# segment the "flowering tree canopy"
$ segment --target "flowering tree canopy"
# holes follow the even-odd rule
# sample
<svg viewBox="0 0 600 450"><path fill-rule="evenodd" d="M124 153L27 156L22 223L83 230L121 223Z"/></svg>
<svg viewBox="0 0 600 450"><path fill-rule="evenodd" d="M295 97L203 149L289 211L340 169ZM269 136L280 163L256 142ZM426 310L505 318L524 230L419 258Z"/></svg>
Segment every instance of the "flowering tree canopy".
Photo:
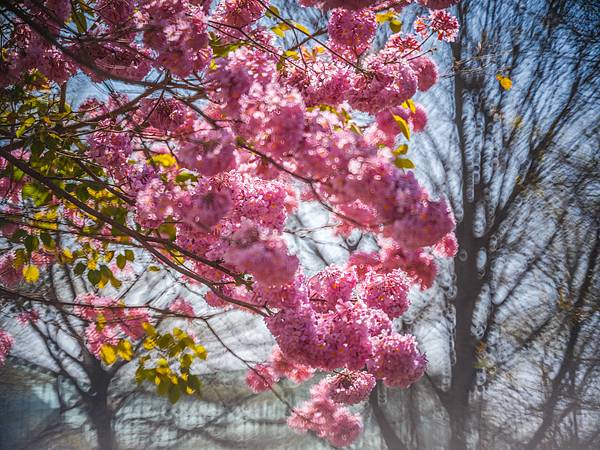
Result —
<svg viewBox="0 0 600 450"><path fill-rule="evenodd" d="M284 15L266 0L78 0L31 0L4 3L0 76L2 99L0 115L0 236L7 249L0 258L0 281L4 296L34 286L53 264L63 264L98 288L121 288L120 273L144 254L154 259L153 270L167 269L206 289L205 301L214 308L237 308L262 316L277 343L270 360L249 369L246 383L255 392L267 390L282 377L303 383L317 371L334 372L313 387L309 402L293 410L288 424L299 431L311 430L338 447L354 442L362 427L360 419L344 406L364 400L379 379L389 386L406 388L423 376L427 362L412 336L395 333L391 323L408 309L410 287L430 288L436 273L435 255L448 258L457 253L453 217L444 199L433 199L413 175L407 154L411 134L427 128L427 112L413 98L437 83L437 64L427 55L438 41L454 41L459 23L447 10L456 0L418 0L424 14L414 22L414 33L400 33L399 13L412 1L299 1L301 7L320 8L329 18L327 30L313 30ZM145 307L128 308L115 296L92 294L78 298L71 312L88 321L85 337L89 351L108 365L133 358L132 344L142 343L147 352L138 362L137 379L154 382L172 400L199 391L199 379L190 372L196 358L205 359L207 354L193 336L180 329L160 334ZM331 265L315 275L306 273L285 242L286 219L301 202L318 202L329 212L331 229L344 237L359 231L370 233L377 244L370 252L355 252L344 266ZM84 77L110 88L108 95L70 102L69 84ZM193 305L180 298L171 305L172 313L193 317ZM394 32L382 48L372 48L378 30L388 26ZM0 364L13 344L11 336L0 330ZM35 307L20 311L22 320L35 320Z"/></svg>

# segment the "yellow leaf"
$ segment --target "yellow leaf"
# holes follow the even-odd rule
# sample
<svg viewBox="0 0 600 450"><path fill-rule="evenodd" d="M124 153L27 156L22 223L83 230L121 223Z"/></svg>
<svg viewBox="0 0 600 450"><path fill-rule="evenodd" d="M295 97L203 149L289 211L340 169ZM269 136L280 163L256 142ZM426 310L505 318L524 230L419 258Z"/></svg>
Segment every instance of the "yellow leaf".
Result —
<svg viewBox="0 0 600 450"><path fill-rule="evenodd" d="M120 358L124 360L129 361L133 358L133 351L131 343L128 340L124 339L119 342L119 343L117 347L117 353Z"/></svg>
<svg viewBox="0 0 600 450"><path fill-rule="evenodd" d="M299 23L295 23L295 28L303 32L304 34L309 35L310 35L310 32L308 28L303 25Z"/></svg>
<svg viewBox="0 0 600 450"><path fill-rule="evenodd" d="M407 153L408 151L408 146L407 144L403 144L399 146L393 151L394 156L395 155L402 155Z"/></svg>
<svg viewBox="0 0 600 450"><path fill-rule="evenodd" d="M197 357L203 360L206 360L207 356L207 352L204 346L198 344L194 346L194 351Z"/></svg>
<svg viewBox="0 0 600 450"><path fill-rule="evenodd" d="M112 365L115 361L116 363L117 355L115 349L112 345L108 344L103 344L101 347L100 352L100 356L103 362L107 365Z"/></svg>
<svg viewBox="0 0 600 450"><path fill-rule="evenodd" d="M496 74L496 78L499 82L501 86L504 90L510 90L512 87L512 81L509 77L505 77L500 74Z"/></svg>
<svg viewBox="0 0 600 450"><path fill-rule="evenodd" d="M406 138L406 139L410 140L410 129L408 124L406 120L400 116L393 113L393 117L396 122L400 127L402 133Z"/></svg>
<svg viewBox="0 0 600 450"><path fill-rule="evenodd" d="M38 268L34 265L25 265L22 270L22 272L24 279L27 283L34 283L38 281L39 280L40 272Z"/></svg>
<svg viewBox="0 0 600 450"><path fill-rule="evenodd" d="M285 31L289 30L290 29L289 25L288 25L284 23L281 23L271 28L272 31L278 36L282 38L286 37L285 36Z"/></svg>
<svg viewBox="0 0 600 450"><path fill-rule="evenodd" d="M176 161L174 157L170 154L166 153L162 153L162 154L155 155L151 158L153 162L154 162L164 167L170 167L175 165Z"/></svg>
<svg viewBox="0 0 600 450"><path fill-rule="evenodd" d="M66 248L62 250L62 253L64 257L67 262L72 262L73 260L73 255L71 251L68 249Z"/></svg>

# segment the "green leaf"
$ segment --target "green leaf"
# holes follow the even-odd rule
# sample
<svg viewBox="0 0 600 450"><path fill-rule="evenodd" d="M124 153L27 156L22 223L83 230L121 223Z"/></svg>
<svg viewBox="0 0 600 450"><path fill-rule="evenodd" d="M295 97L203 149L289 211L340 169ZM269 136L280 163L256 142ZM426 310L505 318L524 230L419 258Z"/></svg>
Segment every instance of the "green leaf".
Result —
<svg viewBox="0 0 600 450"><path fill-rule="evenodd" d="M169 391L168 397L171 404L175 404L179 399L181 395L181 391L178 385L174 384L171 384Z"/></svg>
<svg viewBox="0 0 600 450"><path fill-rule="evenodd" d="M395 155L403 155L407 153L409 148L407 144L403 144L399 146L392 152Z"/></svg>
<svg viewBox="0 0 600 450"><path fill-rule="evenodd" d="M73 4L72 12L72 16L73 20L76 25L78 31L83 34L87 32L87 21L84 13L81 9L81 2Z"/></svg>
<svg viewBox="0 0 600 450"><path fill-rule="evenodd" d="M46 232L43 232L40 234L40 238L42 242L45 247L50 249L54 247L54 241L50 235L50 234Z"/></svg>
<svg viewBox="0 0 600 450"><path fill-rule="evenodd" d="M266 12L266 16L272 18L282 17L281 16L279 9L276 6L272 5L270 5L267 10Z"/></svg>
<svg viewBox="0 0 600 450"><path fill-rule="evenodd" d="M74 267L73 271L75 275L80 276L83 274L86 269L86 265L82 262L80 262Z"/></svg>
<svg viewBox="0 0 600 450"><path fill-rule="evenodd" d="M176 238L177 230L174 224L172 223L162 223L158 228L158 232L161 238L166 239L168 239L174 241Z"/></svg>
<svg viewBox="0 0 600 450"><path fill-rule="evenodd" d="M125 258L129 261L133 262L135 258L134 252L132 250L128 249L129 250L125 250Z"/></svg>
<svg viewBox="0 0 600 450"><path fill-rule="evenodd" d="M30 253L39 249L39 240L37 236L33 235L29 235L25 238L24 243L25 247Z"/></svg>
<svg viewBox="0 0 600 450"><path fill-rule="evenodd" d="M28 129L32 127L32 126L35 122L35 118L33 117L29 117L27 118L26 118L18 129L15 134L17 138L19 138L23 136Z"/></svg>
<svg viewBox="0 0 600 450"><path fill-rule="evenodd" d="M125 256L121 254L120 253L117 257L117 267L122 270L124 269L127 263L127 260Z"/></svg>
<svg viewBox="0 0 600 450"><path fill-rule="evenodd" d="M99 284L102 278L101 273L99 270L89 270L87 274L87 277L90 283L95 286Z"/></svg>

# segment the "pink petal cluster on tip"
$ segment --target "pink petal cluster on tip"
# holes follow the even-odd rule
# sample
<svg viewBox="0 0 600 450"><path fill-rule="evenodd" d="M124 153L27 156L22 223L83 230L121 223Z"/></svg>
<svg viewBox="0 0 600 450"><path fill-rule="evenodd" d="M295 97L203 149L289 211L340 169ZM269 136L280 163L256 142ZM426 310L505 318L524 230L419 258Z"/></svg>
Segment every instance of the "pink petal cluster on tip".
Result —
<svg viewBox="0 0 600 450"><path fill-rule="evenodd" d="M314 432L317 436L325 439L332 445L336 447L344 447L351 444L357 439L363 428L361 418L357 415L352 414L348 409L336 403L328 397L327 388L321 384L316 384L311 391L311 399L299 408L294 409L292 414L288 419L288 425L299 433Z"/></svg>
<svg viewBox="0 0 600 450"><path fill-rule="evenodd" d="M194 170L202 175L209 176L213 176L225 171L231 170L236 164L234 138L232 134L226 128L216 130L212 129L207 129L199 130L191 136L186 137L177 153L179 160L184 167Z"/></svg>
<svg viewBox="0 0 600 450"><path fill-rule="evenodd" d="M246 377L246 383L251 390L256 393L267 391L279 380L279 378L273 369L268 365L258 364L248 370Z"/></svg>
<svg viewBox="0 0 600 450"><path fill-rule="evenodd" d="M327 392L327 396L332 400L337 403L350 405L359 403L367 399L370 393L376 385L376 377L369 373L363 371L353 372L345 371L339 374L330 376L324 379L321 383L323 383Z"/></svg>
<svg viewBox="0 0 600 450"><path fill-rule="evenodd" d="M146 46L157 52L156 62L178 76L185 77L193 73L204 69L210 60L211 55L208 40L206 17L203 10L187 0L154 0L144 4L141 8L138 19L144 30L143 40Z"/></svg>
<svg viewBox="0 0 600 450"><path fill-rule="evenodd" d="M270 365L275 373L280 377L285 377L297 383L301 383L306 381L314 375L315 370L309 366L298 363L286 357L277 345L274 349L270 358Z"/></svg>
<svg viewBox="0 0 600 450"><path fill-rule="evenodd" d="M241 272L248 272L259 282L268 285L281 285L291 282L298 267L298 258L288 254L287 246L281 239L273 237L261 238L259 230L250 224L245 224L231 236L232 243L224 255L224 260ZM277 270L272 269L277 266Z"/></svg>
<svg viewBox="0 0 600 450"><path fill-rule="evenodd" d="M170 304L169 309L172 312L176 314L185 316L191 318L196 316L193 306L190 302L185 299L180 297L178 298Z"/></svg>
<svg viewBox="0 0 600 450"><path fill-rule="evenodd" d="M368 10L351 11L346 9L339 8L332 11L328 24L328 28L329 38L336 48L350 51L356 55L360 55L369 48L375 36L377 25L375 13Z"/></svg>
<svg viewBox="0 0 600 450"><path fill-rule="evenodd" d="M418 87L419 91L428 91L438 80L438 71L436 63L430 58L426 56L421 56L412 60L408 63L417 77Z"/></svg>
<svg viewBox="0 0 600 450"><path fill-rule="evenodd" d="M445 9L458 4L461 0L418 0L419 3L426 7L430 9Z"/></svg>
<svg viewBox="0 0 600 450"><path fill-rule="evenodd" d="M452 15L445 10L435 10L430 12L429 16L425 17L421 17L416 20L414 24L415 31L422 37L425 38L431 33L436 34L438 39L448 42L454 42L458 36L459 26L458 20Z"/></svg>
<svg viewBox="0 0 600 450"><path fill-rule="evenodd" d="M386 274L379 274L375 272L370 272L365 279L363 290L363 297L366 304L372 308L380 309L386 313L391 319L398 318L406 312L410 304L408 297L408 293L410 288L409 281L405 274L402 271L396 270Z"/></svg>
<svg viewBox="0 0 600 450"><path fill-rule="evenodd" d="M257 0L221 0L217 7L214 19L219 22L234 27L244 27L255 22L263 16L266 11L266 7L268 6L269 0L265 0L261 1Z"/></svg>
<svg viewBox="0 0 600 450"><path fill-rule="evenodd" d="M409 335L402 335L393 333L382 337L378 340L375 346L374 356L368 361L367 365L368 371L374 375L379 379L382 379L387 386L394 387L406 388L417 381L425 372L427 361L424 355L417 350L417 345L413 336Z"/></svg>
<svg viewBox="0 0 600 450"><path fill-rule="evenodd" d="M417 91L417 78L407 61L399 60L393 64L389 64L374 57L368 64L366 73L356 74L353 79L349 102L352 107L370 114L374 114L388 107L399 105L413 97Z"/></svg>
<svg viewBox="0 0 600 450"><path fill-rule="evenodd" d="M358 10L370 7L378 3L382 3L382 0L299 0L299 3L303 6L308 7L312 7L317 6L327 10L337 8L342 8L350 10Z"/></svg>
<svg viewBox="0 0 600 450"><path fill-rule="evenodd" d="M7 332L3 330L0 330L0 367L4 366L7 357L14 343L14 339L12 335Z"/></svg>

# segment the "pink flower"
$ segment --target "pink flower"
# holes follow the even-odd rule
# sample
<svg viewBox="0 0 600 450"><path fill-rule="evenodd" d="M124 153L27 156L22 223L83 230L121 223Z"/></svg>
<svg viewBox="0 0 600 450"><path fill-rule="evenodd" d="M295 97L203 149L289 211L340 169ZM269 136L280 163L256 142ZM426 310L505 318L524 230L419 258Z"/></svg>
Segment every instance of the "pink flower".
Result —
<svg viewBox="0 0 600 450"><path fill-rule="evenodd" d="M378 379L382 379L387 386L406 388L417 381L424 374L427 361L424 355L419 352L416 342L413 336L394 333L376 340L374 354L373 358L368 361L367 365L369 372L376 376Z"/></svg>
<svg viewBox="0 0 600 450"><path fill-rule="evenodd" d="M398 106L415 95L417 88L417 78L407 62L399 60L391 65L374 57L367 65L368 73L360 73L355 75L352 81L352 91L349 100L351 106L362 111L373 114L388 107Z"/></svg>
<svg viewBox="0 0 600 450"><path fill-rule="evenodd" d="M425 39L430 32L433 33L437 33L438 40L443 40L447 42L454 42L458 34L459 28L459 24L457 19L445 10L434 10L436 11L431 11L429 17L421 17L416 20L414 26L416 32Z"/></svg>
<svg viewBox="0 0 600 450"><path fill-rule="evenodd" d="M436 244L434 248L434 252L440 256L445 257L453 257L457 255L458 249L458 243L455 234L452 232L443 237L441 241Z"/></svg>
<svg viewBox="0 0 600 450"><path fill-rule="evenodd" d="M365 302L369 307L383 310L392 319L397 318L406 312L409 306L408 292L410 288L408 280L403 272L398 271L394 271L386 274L379 274L372 272L367 275L363 288L363 297Z"/></svg>
<svg viewBox="0 0 600 450"><path fill-rule="evenodd" d="M143 5L139 15L139 19L144 28L143 40L146 46L155 50L158 54L157 63L168 69L177 76L185 77L196 71L203 70L210 60L210 51L208 47L208 39L206 17L202 9L184 0L167 1L163 0L154 0Z"/></svg>
<svg viewBox="0 0 600 450"><path fill-rule="evenodd" d="M292 90L288 91L275 84L270 84L264 87L255 82L247 95L241 99L241 119L243 124L240 128L240 134L247 139L255 146L258 151L270 156L281 156L285 154L292 155L298 147L304 130L304 121L305 107L299 92Z"/></svg>
<svg viewBox="0 0 600 450"><path fill-rule="evenodd" d="M426 56L421 56L410 61L409 64L417 77L418 89L421 91L426 91L432 87L438 80L438 71L437 66L432 59Z"/></svg>
<svg viewBox="0 0 600 450"><path fill-rule="evenodd" d="M448 8L459 3L461 1L459 0L418 0L420 4L421 4L426 7L433 10L436 9L443 9Z"/></svg>
<svg viewBox="0 0 600 450"><path fill-rule="evenodd" d="M318 6L324 9L344 8L350 10L356 10L366 8L375 4L383 0L300 0L300 4L305 7Z"/></svg>
<svg viewBox="0 0 600 450"><path fill-rule="evenodd" d="M424 130L427 124L428 120L427 112L424 107L420 104L415 104L415 112L411 114L411 124L412 122L414 132L420 132Z"/></svg>
<svg viewBox="0 0 600 450"><path fill-rule="evenodd" d="M371 374L363 371L355 372L345 371L337 375L328 377L322 381L326 386L328 397L336 403L347 404L355 404L360 402L366 400L369 394L376 385L376 378Z"/></svg>
<svg viewBox="0 0 600 450"><path fill-rule="evenodd" d="M22 325L28 325L28 324L37 322L38 319L39 321L39 314L36 310L32 309L30 310L24 311L18 314L17 317L17 321Z"/></svg>
<svg viewBox="0 0 600 450"><path fill-rule="evenodd" d="M274 349L270 359L270 363L273 370L277 376L288 378L297 383L301 383L311 378L314 374L315 370L309 366L303 364L299 364L293 360L286 358L280 348L277 345Z"/></svg>
<svg viewBox="0 0 600 450"><path fill-rule="evenodd" d="M375 36L377 25L375 13L366 9L357 11L352 11L340 8L333 10L328 23L329 38L335 46L344 49L348 49L356 55L359 55L369 48Z"/></svg>
<svg viewBox="0 0 600 450"><path fill-rule="evenodd" d="M157 99L142 99L140 103L140 109L137 113L140 124L151 126L162 132L166 132L173 131L184 123L186 112L185 106L179 101L175 99L166 99L161 98Z"/></svg>
<svg viewBox="0 0 600 450"><path fill-rule="evenodd" d="M260 240L243 247L231 247L225 255L225 260L241 271L247 272L251 274L260 282L270 285L280 285L289 282L295 273L298 266L298 259L294 256L288 255L286 246L283 241L275 239ZM277 270L273 270L272 267L277 267Z"/></svg>
<svg viewBox="0 0 600 450"><path fill-rule="evenodd" d="M185 142L178 151L178 157L184 166L197 171L201 174L207 176L212 176L235 167L235 160L233 136L226 128L215 130L200 130L191 137L186 137Z"/></svg>
<svg viewBox="0 0 600 450"><path fill-rule="evenodd" d="M215 15L214 20L235 27L244 27L257 21L265 12L266 8L264 5L269 3L268 0L261 2L257 0L222 0L218 5Z"/></svg>
<svg viewBox="0 0 600 450"><path fill-rule="evenodd" d="M7 252L0 256L0 282L5 286L9 288L13 288L22 280L22 276L21 271L15 268L15 256L13 252Z"/></svg>
<svg viewBox="0 0 600 450"><path fill-rule="evenodd" d="M315 311L322 312L333 311L338 303L343 303L349 301L352 293L357 284L358 280L356 274L351 268L347 269L343 269L332 264L311 278L309 282L310 292L309 294L312 305Z"/></svg>
<svg viewBox="0 0 600 450"><path fill-rule="evenodd" d="M191 227L200 229L204 231L208 231L218 223L232 208L231 192L226 189L222 189L214 188L207 183L199 183L193 190L182 193L176 206L176 211L183 223Z"/></svg>
<svg viewBox="0 0 600 450"><path fill-rule="evenodd" d="M196 314L192 305L186 300L182 298L177 298L169 307L170 311L179 315L183 315L189 318L195 317Z"/></svg>
<svg viewBox="0 0 600 450"><path fill-rule="evenodd" d="M246 379L246 383L251 390L256 393L262 392L270 389L272 385L279 380L278 376L270 366L261 364L260 363L247 371Z"/></svg>
<svg viewBox="0 0 600 450"><path fill-rule="evenodd" d="M14 343L14 339L11 334L3 330L0 330L0 367L4 366L6 359L10 350Z"/></svg>
<svg viewBox="0 0 600 450"><path fill-rule="evenodd" d="M356 440L362 429L362 422L359 416L352 415L349 410L338 405L327 397L327 389L320 383L311 388L311 399L300 407L295 409L292 414L288 419L288 425L292 428L301 433L312 431L318 436L325 439L331 444L337 447L343 447L349 445Z"/></svg>
<svg viewBox="0 0 600 450"><path fill-rule="evenodd" d="M132 16L135 6L135 2L131 0L97 0L95 8L97 12L104 20L111 29L116 29L120 27L127 26L127 23Z"/></svg>

